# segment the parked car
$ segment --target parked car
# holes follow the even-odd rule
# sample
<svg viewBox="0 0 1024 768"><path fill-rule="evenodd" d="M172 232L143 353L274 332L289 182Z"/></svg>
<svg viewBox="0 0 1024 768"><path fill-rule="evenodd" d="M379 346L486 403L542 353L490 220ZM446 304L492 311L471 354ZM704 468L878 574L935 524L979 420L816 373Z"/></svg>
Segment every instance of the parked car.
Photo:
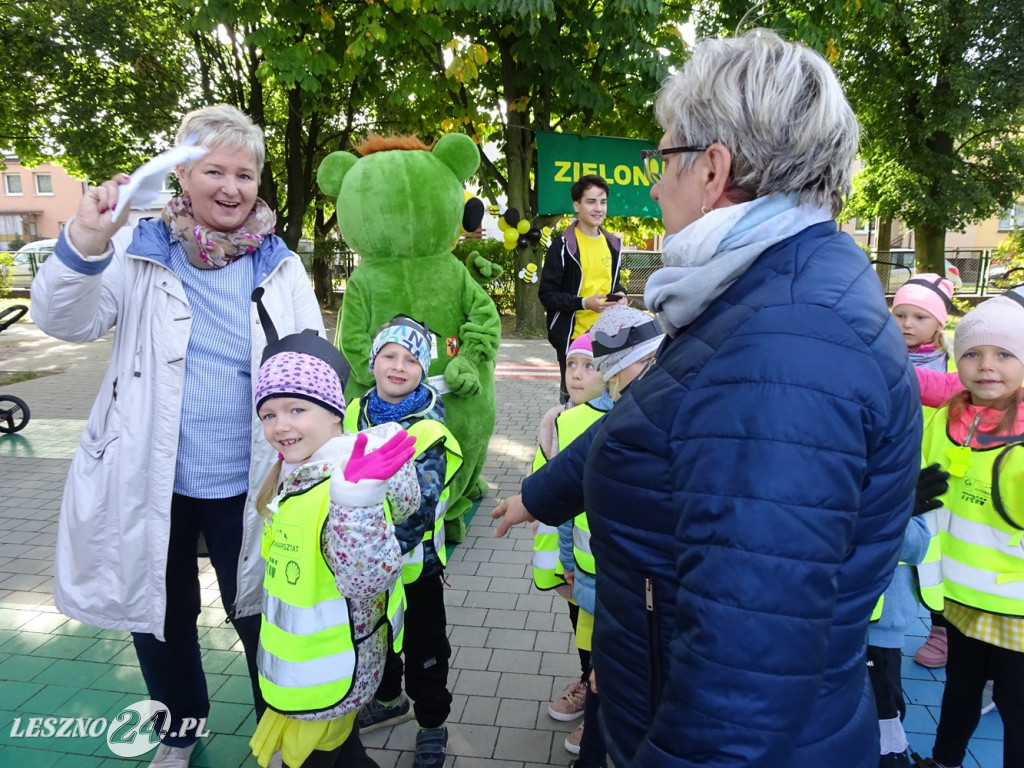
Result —
<svg viewBox="0 0 1024 768"><path fill-rule="evenodd" d="M24 289L29 288L39 265L46 260L53 251L57 242L57 239L43 239L26 244L13 254L14 260L14 272L11 288Z"/></svg>

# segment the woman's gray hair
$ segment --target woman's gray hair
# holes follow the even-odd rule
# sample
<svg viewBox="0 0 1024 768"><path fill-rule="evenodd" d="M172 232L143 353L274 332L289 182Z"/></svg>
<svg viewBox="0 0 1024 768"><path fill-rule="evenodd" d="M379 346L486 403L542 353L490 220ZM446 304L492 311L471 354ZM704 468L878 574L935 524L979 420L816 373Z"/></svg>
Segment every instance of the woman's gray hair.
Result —
<svg viewBox="0 0 1024 768"><path fill-rule="evenodd" d="M823 57L805 45L788 42L769 30L755 29L735 38L699 40L682 70L665 81L656 101L655 113L672 146L723 144L732 154L732 181L734 198L749 199L777 193L798 193L801 202L829 206L837 216L851 187L852 163L859 148L859 125L832 68ZM676 167L681 171L691 168L697 156L684 153Z"/></svg>
<svg viewBox="0 0 1024 768"><path fill-rule="evenodd" d="M245 149L251 152L256 165L257 178L261 174L265 158L264 132L246 114L236 107L222 103L191 111L183 117L176 139L179 144L194 135L199 143L211 147L216 146ZM184 169L186 174L190 172L194 161L185 164Z"/></svg>

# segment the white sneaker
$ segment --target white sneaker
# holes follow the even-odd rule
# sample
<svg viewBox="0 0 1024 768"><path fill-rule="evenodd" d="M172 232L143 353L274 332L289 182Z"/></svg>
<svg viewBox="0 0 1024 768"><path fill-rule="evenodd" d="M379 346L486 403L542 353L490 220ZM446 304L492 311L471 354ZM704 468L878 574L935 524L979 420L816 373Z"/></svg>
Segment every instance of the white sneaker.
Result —
<svg viewBox="0 0 1024 768"><path fill-rule="evenodd" d="M994 710L996 706L993 700L993 680L987 681L983 692L981 714L984 715Z"/></svg>
<svg viewBox="0 0 1024 768"><path fill-rule="evenodd" d="M188 768L191 755L197 744L194 743L186 747L175 747L162 744L159 745L153 759L149 765L149 768Z"/></svg>

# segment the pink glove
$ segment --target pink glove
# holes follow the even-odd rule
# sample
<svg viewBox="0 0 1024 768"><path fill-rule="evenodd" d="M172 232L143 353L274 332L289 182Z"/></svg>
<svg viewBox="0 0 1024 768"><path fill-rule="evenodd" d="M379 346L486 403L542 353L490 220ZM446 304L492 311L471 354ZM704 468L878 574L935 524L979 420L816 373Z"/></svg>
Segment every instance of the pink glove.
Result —
<svg viewBox="0 0 1024 768"><path fill-rule="evenodd" d="M364 480L384 480L393 476L414 454L415 438L402 430L389 439L379 448L369 453L365 452L368 437L362 432L358 433L352 453L344 469L344 476L347 481L354 483Z"/></svg>

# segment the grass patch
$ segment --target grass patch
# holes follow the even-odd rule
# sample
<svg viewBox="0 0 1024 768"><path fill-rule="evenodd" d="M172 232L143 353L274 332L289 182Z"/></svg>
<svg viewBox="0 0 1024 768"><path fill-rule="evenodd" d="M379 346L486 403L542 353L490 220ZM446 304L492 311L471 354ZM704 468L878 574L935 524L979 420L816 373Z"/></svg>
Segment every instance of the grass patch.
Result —
<svg viewBox="0 0 1024 768"><path fill-rule="evenodd" d="M53 372L47 371L40 372L36 371L0 371L0 387L1 387L35 379L48 375Z"/></svg>

